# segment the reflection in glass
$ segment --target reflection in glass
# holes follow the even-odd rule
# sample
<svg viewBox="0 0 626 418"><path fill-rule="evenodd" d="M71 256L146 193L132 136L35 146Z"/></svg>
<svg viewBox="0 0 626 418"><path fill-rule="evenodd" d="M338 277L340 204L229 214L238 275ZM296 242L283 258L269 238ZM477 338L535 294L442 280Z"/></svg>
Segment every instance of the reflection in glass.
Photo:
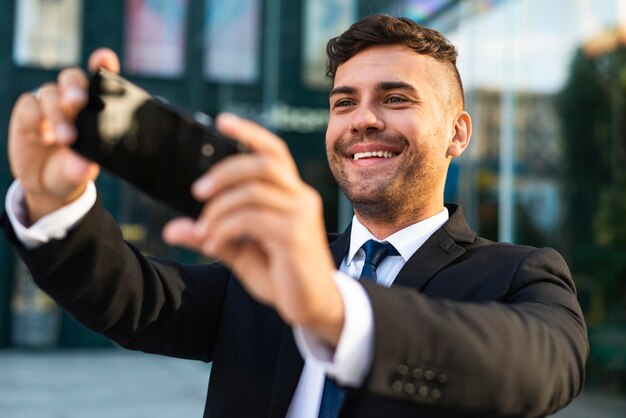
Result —
<svg viewBox="0 0 626 418"><path fill-rule="evenodd" d="M13 54L14 62L19 66L30 66L41 67L49 69L78 64L80 58L82 35L82 0L19 0L16 5L16 18Z"/></svg>
<svg viewBox="0 0 626 418"><path fill-rule="evenodd" d="M186 46L185 37L187 10L188 5L187 0L126 0L126 19L124 64L126 72L133 74L167 77L177 77L182 75L184 71L185 51Z"/></svg>

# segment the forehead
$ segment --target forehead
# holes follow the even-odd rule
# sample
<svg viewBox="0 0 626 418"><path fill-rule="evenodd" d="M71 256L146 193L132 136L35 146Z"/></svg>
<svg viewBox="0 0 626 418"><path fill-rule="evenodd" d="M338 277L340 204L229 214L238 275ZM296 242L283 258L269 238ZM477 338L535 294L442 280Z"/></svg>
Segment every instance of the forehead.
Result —
<svg viewBox="0 0 626 418"><path fill-rule="evenodd" d="M381 82L392 81L400 81L410 84L418 90L438 89L441 77L445 70L445 64L429 56L420 54L403 45L384 45L367 48L337 67L334 83L335 87L343 86L359 88L364 88L377 85Z"/></svg>

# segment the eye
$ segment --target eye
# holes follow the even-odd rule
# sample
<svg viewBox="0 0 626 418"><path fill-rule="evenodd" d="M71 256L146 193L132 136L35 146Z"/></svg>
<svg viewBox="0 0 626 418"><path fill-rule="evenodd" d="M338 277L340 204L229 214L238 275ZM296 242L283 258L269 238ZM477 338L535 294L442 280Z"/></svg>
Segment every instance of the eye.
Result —
<svg viewBox="0 0 626 418"><path fill-rule="evenodd" d="M406 102L406 99L402 98L404 97L396 96L392 96L388 98L384 101L387 103L393 104L402 103Z"/></svg>
<svg viewBox="0 0 626 418"><path fill-rule="evenodd" d="M354 103L350 100L346 99L342 99L335 102L334 107L344 107L352 105Z"/></svg>

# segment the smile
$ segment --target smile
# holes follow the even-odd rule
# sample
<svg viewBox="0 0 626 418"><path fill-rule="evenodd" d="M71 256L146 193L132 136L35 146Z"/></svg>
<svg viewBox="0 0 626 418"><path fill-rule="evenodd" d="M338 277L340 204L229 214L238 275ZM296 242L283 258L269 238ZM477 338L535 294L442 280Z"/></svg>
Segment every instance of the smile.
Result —
<svg viewBox="0 0 626 418"><path fill-rule="evenodd" d="M372 152L362 152L356 153L352 155L353 160L358 160L368 158L391 158L399 154L393 152L387 151L374 151Z"/></svg>

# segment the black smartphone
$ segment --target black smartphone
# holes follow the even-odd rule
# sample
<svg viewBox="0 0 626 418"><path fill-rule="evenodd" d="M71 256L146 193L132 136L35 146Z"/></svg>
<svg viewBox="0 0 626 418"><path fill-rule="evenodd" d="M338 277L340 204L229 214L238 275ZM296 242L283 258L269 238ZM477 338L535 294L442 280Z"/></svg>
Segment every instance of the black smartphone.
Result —
<svg viewBox="0 0 626 418"><path fill-rule="evenodd" d="M198 217L203 205L191 196L191 184L217 162L231 155L247 151L244 145L220 134L214 126L210 117L202 113L191 114L174 107L162 99L152 96L145 90L114 73L101 69L90 79L88 104L79 114L76 120L78 137L72 148L89 159L99 164L105 169L138 188L153 198L166 204L185 215Z"/></svg>

